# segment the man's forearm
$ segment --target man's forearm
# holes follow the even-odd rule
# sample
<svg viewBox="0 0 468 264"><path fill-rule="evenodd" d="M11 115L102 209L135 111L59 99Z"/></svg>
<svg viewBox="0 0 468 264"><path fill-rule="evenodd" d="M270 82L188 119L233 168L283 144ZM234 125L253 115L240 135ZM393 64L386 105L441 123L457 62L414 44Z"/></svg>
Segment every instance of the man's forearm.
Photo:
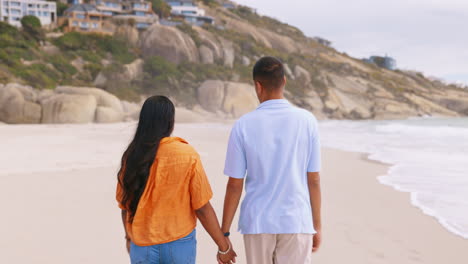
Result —
<svg viewBox="0 0 468 264"><path fill-rule="evenodd" d="M230 179L227 185L225 199L224 204L223 217L222 226L221 228L223 232L229 232L233 221L233 219L237 210L242 193L243 187L243 180L230 178Z"/></svg>
<svg viewBox="0 0 468 264"><path fill-rule="evenodd" d="M321 222L321 196L320 177L318 172L314 172L316 173L308 173L308 184L310 196L310 200L312 211L314 228L319 231L322 227Z"/></svg>

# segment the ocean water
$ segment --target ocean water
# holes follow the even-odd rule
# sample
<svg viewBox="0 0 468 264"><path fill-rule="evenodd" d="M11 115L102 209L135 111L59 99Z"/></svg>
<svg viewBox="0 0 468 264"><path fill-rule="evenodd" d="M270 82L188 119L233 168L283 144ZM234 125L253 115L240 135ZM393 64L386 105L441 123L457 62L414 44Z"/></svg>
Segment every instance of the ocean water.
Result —
<svg viewBox="0 0 468 264"><path fill-rule="evenodd" d="M414 119L401 121L320 121L321 138L323 146L349 151L368 153L370 159L392 164L387 174L378 178L381 183L392 186L397 190L411 193L411 203L421 209L424 213L437 218L442 225L452 232L468 239L468 119ZM17 177L22 174L32 174L41 172L79 170L85 168L112 166L117 171L121 155L135 131L135 123L111 124L59 125L0 125L0 177ZM223 124L177 124L176 135L187 136L201 128L219 129L219 133L229 133L231 125Z"/></svg>
<svg viewBox="0 0 468 264"><path fill-rule="evenodd" d="M443 119L439 118L425 118L423 119L412 119L401 121L324 121L320 123L321 135L323 146L349 151L369 153L369 159L391 164L388 174L377 178L383 184L389 185L400 191L411 193L411 203L422 210L426 214L435 218L448 230L468 240L468 118Z"/></svg>

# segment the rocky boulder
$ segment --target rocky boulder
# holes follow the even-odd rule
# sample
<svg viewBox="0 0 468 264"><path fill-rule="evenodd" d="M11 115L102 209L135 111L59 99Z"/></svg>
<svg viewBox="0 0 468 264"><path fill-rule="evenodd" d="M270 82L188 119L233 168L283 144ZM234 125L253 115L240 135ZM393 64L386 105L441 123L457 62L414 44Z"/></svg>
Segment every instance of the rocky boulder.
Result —
<svg viewBox="0 0 468 264"><path fill-rule="evenodd" d="M116 27L115 31L114 36L118 37L127 41L130 45L135 46L138 44L139 38L139 34L137 29L133 26L127 24L123 24Z"/></svg>
<svg viewBox="0 0 468 264"><path fill-rule="evenodd" d="M255 110L259 103L255 92L255 88L251 85L245 83L241 83L227 82L226 85L225 95L223 104L223 108L224 112L232 115L232 117L239 117L249 112Z"/></svg>
<svg viewBox="0 0 468 264"><path fill-rule="evenodd" d="M124 118L124 114L122 104L119 99L115 96L101 89L96 88L82 87L62 86L58 86L55 91L58 93L70 94L81 95L89 95L95 98L97 103L97 107L104 107L99 109L99 113L96 113L96 122L100 123L101 122L105 123L114 122L121 122Z"/></svg>
<svg viewBox="0 0 468 264"><path fill-rule="evenodd" d="M56 94L42 102L42 123L62 124L63 123L90 123L95 121L95 114L97 106L97 102L95 97L91 95L81 94Z"/></svg>
<svg viewBox="0 0 468 264"><path fill-rule="evenodd" d="M91 95L91 96L95 97L98 106L102 106L111 108L115 111L122 113L123 109L122 105L120 101L116 96L109 93L99 88L85 87L62 86L58 86L55 91L56 93L73 94Z"/></svg>
<svg viewBox="0 0 468 264"><path fill-rule="evenodd" d="M199 103L204 110L236 118L253 110L258 106L258 100L256 96L254 87L248 84L235 82L225 82L217 80L207 80L198 89L198 93L197 95Z"/></svg>
<svg viewBox="0 0 468 264"><path fill-rule="evenodd" d="M143 69L144 61L141 59L136 59L136 60L129 64L124 65L125 72L124 70L123 75L123 76L125 79L126 80L134 80L140 77L143 73Z"/></svg>
<svg viewBox="0 0 468 264"><path fill-rule="evenodd" d="M307 70L302 67L298 65L297 64L294 68L294 72L295 78L299 80L299 81L305 85L309 84L311 82L311 78L310 74Z"/></svg>
<svg viewBox="0 0 468 264"><path fill-rule="evenodd" d="M199 62L199 55L198 50L194 42L190 36L182 32L175 27L165 26L158 24L154 24L142 34L140 41L140 46L144 57L156 56L160 56L171 62L178 64L185 61L194 62Z"/></svg>
<svg viewBox="0 0 468 264"><path fill-rule="evenodd" d="M212 50L206 46L205 45L201 45L199 49L201 62L204 64L213 64L214 62L214 55Z"/></svg>
<svg viewBox="0 0 468 264"><path fill-rule="evenodd" d="M224 99L225 91L225 84L223 81L215 80L208 80L202 83L198 90L197 96L200 104L205 110L209 111L214 112L218 111L222 109L222 104Z"/></svg>
<svg viewBox="0 0 468 264"><path fill-rule="evenodd" d="M41 107L39 104L35 103L36 99L36 95L31 87L14 84L8 84L8 85L0 87L0 121L7 123L13 124L30 123L39 123L41 119Z"/></svg>

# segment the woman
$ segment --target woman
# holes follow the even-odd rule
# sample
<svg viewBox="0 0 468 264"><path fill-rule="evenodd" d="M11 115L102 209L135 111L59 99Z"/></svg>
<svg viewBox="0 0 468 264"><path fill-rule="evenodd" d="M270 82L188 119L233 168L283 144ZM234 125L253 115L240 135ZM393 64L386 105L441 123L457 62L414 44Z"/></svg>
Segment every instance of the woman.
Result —
<svg viewBox="0 0 468 264"><path fill-rule="evenodd" d="M122 210L122 218L125 229L127 248L130 254L131 263L172 264L194 264L196 257L196 240L195 229L197 217L219 248L218 259L219 263L230 263L235 262L236 253L232 249L230 244L221 231L216 215L209 201L212 197L212 192L198 154L185 140L175 137L170 137L174 127L175 109L173 103L165 96L154 96L147 99L142 108L137 129L134 138L123 155L120 170L118 174L117 199Z"/></svg>

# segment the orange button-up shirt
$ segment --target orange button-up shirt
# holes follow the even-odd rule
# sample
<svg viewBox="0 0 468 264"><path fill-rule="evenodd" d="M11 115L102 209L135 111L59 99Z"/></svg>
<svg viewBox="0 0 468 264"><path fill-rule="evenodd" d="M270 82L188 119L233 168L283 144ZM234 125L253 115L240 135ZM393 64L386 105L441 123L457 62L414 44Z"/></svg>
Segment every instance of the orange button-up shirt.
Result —
<svg viewBox="0 0 468 264"><path fill-rule="evenodd" d="M140 246L146 246L171 242L184 237L191 233L196 226L197 219L195 211L205 205L212 197L212 191L198 154L185 140L175 137L168 137L161 140L155 160L150 170L150 174L144 191L141 197L132 223L127 221L126 226L127 232L133 243ZM123 192L121 186L117 183L117 200L121 209L126 210L125 206L121 203Z"/></svg>

